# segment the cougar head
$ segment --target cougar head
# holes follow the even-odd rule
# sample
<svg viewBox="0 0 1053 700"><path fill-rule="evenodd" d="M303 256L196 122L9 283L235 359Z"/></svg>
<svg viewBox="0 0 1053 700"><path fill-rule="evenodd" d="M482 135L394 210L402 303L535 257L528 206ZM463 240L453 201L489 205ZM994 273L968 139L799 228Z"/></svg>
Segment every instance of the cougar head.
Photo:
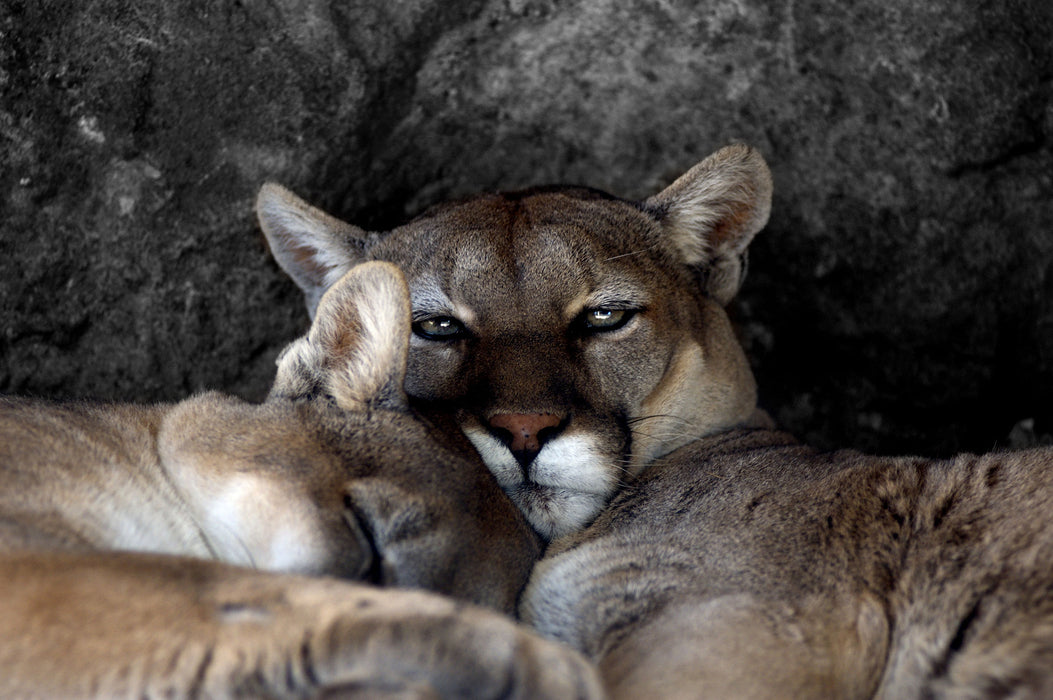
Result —
<svg viewBox="0 0 1053 700"><path fill-rule="evenodd" d="M413 320L406 383L408 394L431 410L454 416L497 479L542 536L556 537L587 525L626 478L689 440L748 421L755 411L756 391L751 371L723 308L737 292L744 274L748 242L767 223L771 194L771 176L761 156L746 146L730 146L705 159L657 195L638 203L586 188L550 187L478 196L442 205L387 233L368 233L319 211L278 185L264 185L256 204L260 221L277 261L303 289L311 311L319 295L357 261L382 259L400 266L410 287Z"/></svg>
<svg viewBox="0 0 1053 700"><path fill-rule="evenodd" d="M321 297L310 333L288 346L279 358L276 380L266 401L256 406L220 394L207 394L179 405L158 436L162 455L216 556L222 560L265 569L332 575L379 584L427 588L510 612L540 550L537 538L457 429L425 418L410 408L403 388L410 335L409 294L401 273L392 264L372 262L351 269Z"/></svg>

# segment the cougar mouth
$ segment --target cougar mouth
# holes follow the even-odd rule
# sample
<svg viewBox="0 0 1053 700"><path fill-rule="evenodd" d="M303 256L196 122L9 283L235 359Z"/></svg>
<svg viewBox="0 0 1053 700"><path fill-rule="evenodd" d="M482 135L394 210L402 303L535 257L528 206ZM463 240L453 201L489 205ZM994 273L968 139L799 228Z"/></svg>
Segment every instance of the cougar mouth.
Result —
<svg viewBox="0 0 1053 700"><path fill-rule="evenodd" d="M510 498L525 515L532 526L541 536L548 540L552 540L579 530L587 526L602 510L608 499L608 494L586 492L565 488L542 485L528 481L505 489Z"/></svg>
<svg viewBox="0 0 1053 700"><path fill-rule="evenodd" d="M594 518L617 489L621 474L619 454L609 446L606 450L599 437L590 432L579 430L572 432L565 430L545 441L530 461L524 465L506 442L474 416L461 414L462 429L502 488L542 536L549 539L583 528Z"/></svg>

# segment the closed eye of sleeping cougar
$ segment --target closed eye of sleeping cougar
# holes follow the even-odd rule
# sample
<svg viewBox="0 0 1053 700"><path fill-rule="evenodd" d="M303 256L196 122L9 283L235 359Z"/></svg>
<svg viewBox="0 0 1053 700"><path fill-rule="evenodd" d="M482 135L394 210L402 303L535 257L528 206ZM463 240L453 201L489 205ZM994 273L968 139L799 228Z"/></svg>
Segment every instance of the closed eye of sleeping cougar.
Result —
<svg viewBox="0 0 1053 700"><path fill-rule="evenodd" d="M302 288L312 313L321 293L352 266L366 260L388 260L404 271L410 288L414 321L406 388L411 397L453 414L499 482L539 533L550 539L580 529L594 518L626 479L691 439L750 421L755 409L755 382L723 308L738 290L744 271L747 244L768 220L771 192L770 172L760 155L745 146L730 146L710 156L657 195L641 202L627 201L587 188L553 187L479 196L439 206L387 233L369 233L326 215L278 185L264 185L256 209L276 260Z"/></svg>
<svg viewBox="0 0 1053 700"><path fill-rule="evenodd" d="M410 322L408 292L397 268L374 262L351 271L321 298L311 332L285 349L269 399L257 406L212 391L173 405L145 406L60 403L0 397L0 697L223 697L290 698L407 695L434 697L600 697L594 671L577 653L531 634L496 612L463 601L510 611L538 553L537 538L473 454L455 429L439 429L410 411L403 388ZM462 599L338 580L334 577L443 592Z"/></svg>

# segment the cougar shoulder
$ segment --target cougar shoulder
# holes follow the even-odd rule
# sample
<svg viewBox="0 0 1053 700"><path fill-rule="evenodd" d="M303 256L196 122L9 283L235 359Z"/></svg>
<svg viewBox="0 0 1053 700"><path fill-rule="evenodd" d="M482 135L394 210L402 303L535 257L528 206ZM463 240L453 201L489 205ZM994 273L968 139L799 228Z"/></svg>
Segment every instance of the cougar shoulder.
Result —
<svg viewBox="0 0 1053 700"><path fill-rule="evenodd" d="M522 618L545 634L582 650L599 665L613 697L979 697L993 694L1043 698L1053 686L1053 606L1047 593L1053 585L1053 527L1045 516L1053 505L1053 449L957 458L945 461L871 457L852 452L821 453L797 444L787 435L770 431L737 431L700 440L665 457L624 490L589 529L554 543L534 572L521 605Z"/></svg>

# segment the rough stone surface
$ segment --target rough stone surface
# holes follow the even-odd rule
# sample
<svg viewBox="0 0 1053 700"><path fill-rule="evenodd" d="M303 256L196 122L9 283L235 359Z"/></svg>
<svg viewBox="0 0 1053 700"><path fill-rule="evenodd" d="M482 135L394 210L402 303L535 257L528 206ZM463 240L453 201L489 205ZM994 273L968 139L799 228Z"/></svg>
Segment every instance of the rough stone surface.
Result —
<svg viewBox="0 0 1053 700"><path fill-rule="evenodd" d="M298 292L271 261L251 215L252 199L264 179L279 180L320 205L365 227L386 228L443 197L552 181L591 184L628 197L646 196L723 143L739 139L757 146L773 166L777 192L771 224L754 245L746 288L735 311L761 383L763 403L788 426L812 443L931 454L1029 442L1053 431L1053 14L1048 0L859 0L467 0L184 0L4 0L0 16L0 392L143 400L171 399L211 386L259 399L269 383L277 350L307 326Z"/></svg>

